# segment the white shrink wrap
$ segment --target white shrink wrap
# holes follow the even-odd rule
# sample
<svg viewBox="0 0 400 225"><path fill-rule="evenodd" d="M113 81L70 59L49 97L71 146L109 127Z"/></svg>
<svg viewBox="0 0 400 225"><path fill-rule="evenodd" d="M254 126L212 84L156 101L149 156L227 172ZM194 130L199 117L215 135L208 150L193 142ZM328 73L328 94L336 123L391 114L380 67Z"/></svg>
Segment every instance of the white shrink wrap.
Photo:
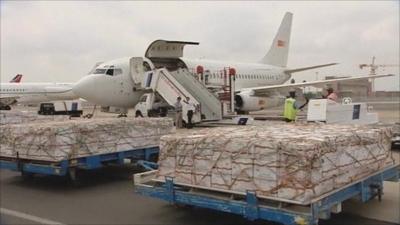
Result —
<svg viewBox="0 0 400 225"><path fill-rule="evenodd" d="M40 122L57 121L64 121L69 120L69 116L65 115L39 115L35 112L31 112L29 111L25 112L17 111L0 111L0 127L1 125L14 124L18 124L36 122L36 123Z"/></svg>
<svg viewBox="0 0 400 225"><path fill-rule="evenodd" d="M197 186L231 192L238 192L255 191L259 197L271 198L297 202L305 205L313 198L350 183L390 165L394 164L390 150L391 128L361 125L275 124L270 126L257 126L210 128L199 130L194 130L189 133L168 135L161 137L158 175L156 179L163 181L166 176L173 177L175 182L185 185Z"/></svg>
<svg viewBox="0 0 400 225"><path fill-rule="evenodd" d="M18 153L19 158L23 159L47 161L59 161L65 159L70 159L100 154L124 151L141 148L154 147L159 146L161 135L172 134L175 130L172 119L167 118L109 118L107 119L73 120L58 122L14 124L0 126L0 157L16 158Z"/></svg>

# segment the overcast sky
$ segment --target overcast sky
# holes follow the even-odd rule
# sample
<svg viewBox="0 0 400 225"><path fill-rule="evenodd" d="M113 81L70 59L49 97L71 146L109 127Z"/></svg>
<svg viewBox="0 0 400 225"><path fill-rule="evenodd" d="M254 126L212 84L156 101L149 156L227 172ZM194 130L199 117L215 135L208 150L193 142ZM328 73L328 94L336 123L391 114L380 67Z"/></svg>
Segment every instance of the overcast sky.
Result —
<svg viewBox="0 0 400 225"><path fill-rule="evenodd" d="M368 70L359 70L358 63L370 63L372 56L376 56L376 63L399 64L399 1L328 1L245 2L187 2L153 2L61 1L52 2L22 1L0 1L1 11L1 82L7 82L18 73L23 73L25 82L75 82L87 73L96 62L128 56L143 56L148 45L155 39L198 41L201 45L185 47L185 57L252 62L257 61L265 55L279 26L285 12L289 11L294 13L288 67L293 68L333 62L340 62L338 66L299 73L293 75L299 80L315 80L317 70L321 79L326 75L361 75L368 74ZM398 74L393 78L386 78L377 82L377 89L399 90L399 67L388 67L378 72Z"/></svg>

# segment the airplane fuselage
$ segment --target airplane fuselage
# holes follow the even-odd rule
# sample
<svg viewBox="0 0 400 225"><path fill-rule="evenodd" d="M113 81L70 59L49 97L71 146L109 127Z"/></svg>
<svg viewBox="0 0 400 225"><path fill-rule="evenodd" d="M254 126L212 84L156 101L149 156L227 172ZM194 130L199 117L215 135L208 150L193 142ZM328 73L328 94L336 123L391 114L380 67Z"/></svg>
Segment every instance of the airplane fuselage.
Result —
<svg viewBox="0 0 400 225"><path fill-rule="evenodd" d="M130 108L134 107L145 92L138 89L140 86L134 84L129 72L129 57L106 62L101 64L92 70L89 74L78 81L73 90L77 95L93 103L105 106L112 106L126 108Z"/></svg>
<svg viewBox="0 0 400 225"><path fill-rule="evenodd" d="M251 104L251 106L246 108L250 110L265 108L264 105L272 106L277 104L258 104L261 102L265 102L269 101L270 94L278 97L278 100L272 102L278 102L283 96L279 93L275 95L277 91L269 91L268 95L258 96L253 95L251 88L264 87L277 85L281 85L291 78L291 73L325 66L329 65L320 65L312 67L289 70L286 68L288 57L292 19L292 13L287 12L284 17L274 38L270 48L264 57L256 63L235 62L204 60L197 60L184 58L183 50L185 45L196 45L200 44L196 42L179 41L157 40L152 42L148 47L142 59L134 58L126 58L107 62L100 65L96 64L96 68L87 76L81 79L75 87L74 92L81 97L96 104L113 106L127 108L134 107L144 93L144 91L139 91L144 78L149 77L152 70L164 68L170 71L175 71L181 69L186 69L194 75L200 78L208 88L220 90L229 83L229 75L225 74L228 68L232 68L236 71L235 76L235 90L241 98L257 104ZM140 77L141 69L137 69L141 66L143 60L143 72L150 72L142 78ZM146 79L146 88L151 87L147 83L152 83L152 78ZM188 85L190 89L190 81Z"/></svg>
<svg viewBox="0 0 400 225"><path fill-rule="evenodd" d="M127 108L132 108L137 104L140 98L145 92L140 89L140 84L135 84L130 74L130 57L127 57L102 63L94 69L86 76L81 79L74 87L74 92L79 96L87 100L96 104ZM235 90L239 91L243 88L278 84L282 84L290 78L290 75L284 73L284 68L262 64L254 63L240 63L219 61L203 60L197 60L180 58L186 68L196 76L194 72L198 66L202 66L208 74L208 83L211 85L221 86L227 81L223 73L224 68L230 67L235 69L236 73ZM150 65L150 69L156 69L150 59L143 58Z"/></svg>
<svg viewBox="0 0 400 225"><path fill-rule="evenodd" d="M208 74L208 83L218 85L224 85L226 81L224 72L224 68L232 68L236 70L235 79L235 86L236 90L253 87L282 84L286 82L290 77L290 75L283 72L286 68L257 63L251 63L229 62L224 61L202 60L195 60L191 59L181 58L181 59L188 67L189 71L196 71L197 66L202 66L204 69L204 74Z"/></svg>
<svg viewBox="0 0 400 225"><path fill-rule="evenodd" d="M73 83L0 83L0 105L9 105L17 102L20 103L38 103L48 101L63 100L67 100L79 98L72 91Z"/></svg>

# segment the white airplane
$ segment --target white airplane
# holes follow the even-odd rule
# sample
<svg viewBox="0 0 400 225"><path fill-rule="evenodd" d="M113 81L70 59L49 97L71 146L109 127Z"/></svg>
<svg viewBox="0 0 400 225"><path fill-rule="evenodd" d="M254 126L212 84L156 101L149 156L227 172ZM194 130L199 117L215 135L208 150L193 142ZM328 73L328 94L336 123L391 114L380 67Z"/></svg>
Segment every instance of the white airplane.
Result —
<svg viewBox="0 0 400 225"><path fill-rule="evenodd" d="M148 71L164 67L171 71L181 68L185 68L189 71L196 71L200 65L208 76L208 81L210 84L220 85L226 82L222 72L226 67L235 68L236 74L235 89L237 93L235 97L237 108L241 111L254 111L263 109L281 104L285 97L280 92L296 87L311 86L319 86L333 83L351 81L365 79L372 79L391 75L363 76L329 80L307 82L295 84L283 84L291 78L292 73L328 66L335 65L334 63L313 66L293 69L286 68L289 48L292 18L292 13L286 13L270 48L267 54L258 62L252 63L198 60L183 58L183 49L186 44L198 45L200 43L192 42L187 42L159 40L155 41L149 46L143 59L143 67L144 71ZM80 97L96 104L127 108L134 107L145 92L141 88L140 80L133 77L131 70L131 62L133 58L129 57L96 64L93 70L88 75L84 77L74 86L73 91Z"/></svg>
<svg viewBox="0 0 400 225"><path fill-rule="evenodd" d="M72 90L74 83L0 83L0 110L10 110L12 105L16 103L37 103L49 101L64 100L71 100L76 99L79 97L73 93Z"/></svg>

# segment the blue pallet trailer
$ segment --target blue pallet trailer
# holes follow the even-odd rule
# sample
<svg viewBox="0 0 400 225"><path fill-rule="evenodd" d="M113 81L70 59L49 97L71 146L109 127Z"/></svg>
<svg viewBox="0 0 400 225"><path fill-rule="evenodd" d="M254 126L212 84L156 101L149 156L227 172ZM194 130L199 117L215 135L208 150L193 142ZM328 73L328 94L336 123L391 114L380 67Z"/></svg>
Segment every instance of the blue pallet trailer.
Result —
<svg viewBox="0 0 400 225"><path fill-rule="evenodd" d="M147 148L142 148L110 153L94 155L83 157L63 160L56 162L21 159L18 156L14 158L0 158L0 169L6 169L14 171L20 171L22 175L29 175L38 174L62 176L69 175L72 180L76 180L76 170L91 170L100 168L108 164L116 164L120 165L124 164L124 159L130 159L134 161L144 160L151 161L158 157L159 147L151 147Z"/></svg>
<svg viewBox="0 0 400 225"><path fill-rule="evenodd" d="M263 220L281 223L286 225L299 224L318 224L319 219L329 219L332 213L337 213L341 211L341 203L351 198L358 197L362 202L366 202L376 197L380 199L383 192L383 181L398 181L400 165L395 165L382 170L365 178L350 184L337 190L332 191L312 200L308 205L298 205L290 203L273 200L259 199L254 192L249 191L241 195L204 189L197 187L175 184L173 178L166 178L164 183L153 179L157 171L150 171L134 175L134 180L135 192L145 196L151 197L163 200L172 204L192 206L220 211L240 215L252 221L257 220Z"/></svg>

